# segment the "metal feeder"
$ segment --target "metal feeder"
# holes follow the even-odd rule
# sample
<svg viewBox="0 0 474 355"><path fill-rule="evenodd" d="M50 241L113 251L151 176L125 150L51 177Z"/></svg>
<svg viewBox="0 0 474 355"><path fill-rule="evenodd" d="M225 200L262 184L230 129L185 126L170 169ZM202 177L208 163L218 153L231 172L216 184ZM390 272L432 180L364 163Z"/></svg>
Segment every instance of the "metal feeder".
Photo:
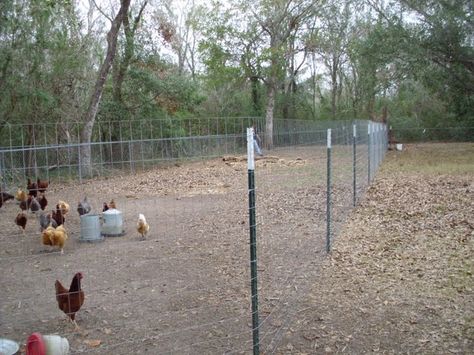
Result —
<svg viewBox="0 0 474 355"><path fill-rule="evenodd" d="M80 216L80 224L81 228L80 241L94 242L103 241L104 237L101 235L101 231L100 220L99 215L95 214L88 214Z"/></svg>
<svg viewBox="0 0 474 355"><path fill-rule="evenodd" d="M102 236L107 237L117 237L125 235L125 232L123 228L123 219L122 212L116 209L110 209L102 213L102 223L101 232Z"/></svg>

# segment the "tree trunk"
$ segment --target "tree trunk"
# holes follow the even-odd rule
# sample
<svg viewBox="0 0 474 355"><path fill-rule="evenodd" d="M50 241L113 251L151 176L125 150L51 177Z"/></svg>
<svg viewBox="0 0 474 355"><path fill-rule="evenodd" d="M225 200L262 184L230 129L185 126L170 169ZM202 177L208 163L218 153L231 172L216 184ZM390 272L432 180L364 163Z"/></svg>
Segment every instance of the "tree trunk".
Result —
<svg viewBox="0 0 474 355"><path fill-rule="evenodd" d="M116 53L117 40L120 27L125 16L128 16L128 11L131 0L122 0L120 9L116 16L112 22L111 27L107 35L107 42L108 44L106 56L101 66L97 80L95 84L88 108L84 118L85 123L81 133L80 162L80 177L91 177L92 173L91 144L90 146L93 128L97 114L101 97L107 76L109 72Z"/></svg>
<svg viewBox="0 0 474 355"><path fill-rule="evenodd" d="M251 84L252 102L254 113L256 116L260 116L261 112L260 103L259 80L257 76L251 76L250 78Z"/></svg>
<svg viewBox="0 0 474 355"><path fill-rule="evenodd" d="M273 148L273 117L275 101L275 91L276 91L275 87L274 80L271 80L271 82L268 86L267 101L266 115L265 138L265 148L269 150Z"/></svg>

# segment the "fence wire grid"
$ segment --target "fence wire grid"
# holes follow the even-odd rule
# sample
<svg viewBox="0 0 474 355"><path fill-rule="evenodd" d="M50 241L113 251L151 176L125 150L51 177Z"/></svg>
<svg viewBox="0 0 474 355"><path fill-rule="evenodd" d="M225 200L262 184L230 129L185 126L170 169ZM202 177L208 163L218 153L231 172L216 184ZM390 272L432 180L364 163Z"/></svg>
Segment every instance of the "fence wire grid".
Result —
<svg viewBox="0 0 474 355"><path fill-rule="evenodd" d="M99 123L95 129L92 150L93 177L82 176L80 159L79 125L59 126L38 125L8 126L1 130L0 165L3 191L15 194L18 189L26 190L26 178L50 181L45 195L48 201L45 211L28 212L24 234L14 221L20 210L17 201L6 201L0 209L0 265L4 271L2 275L0 334L24 345L30 333L57 334L68 339L72 353L126 354L135 353L169 354L222 353L251 353L253 349L250 298L248 196L245 128L255 123L261 133L266 124L261 119L247 118L232 119L182 120L178 123L167 120L148 121ZM327 210L331 209L330 238L336 237L348 214L374 177L388 147L386 126L368 121L324 122L276 120L274 124L273 148L255 161L256 192L260 350L264 353L275 353L283 336L299 312L301 303L326 254ZM92 206L91 214L103 218L102 205L113 199L123 218L123 234L92 241L84 237L85 229L76 208L85 195ZM57 247L43 245L39 222L41 214L51 213L59 199L68 202L71 210L65 215L68 238L62 255ZM59 279L67 289L75 272L83 272L82 288L85 293L85 302L76 317L79 329L68 323L56 300L54 282ZM151 232L142 239L135 228L139 212L146 216ZM328 165L328 129L331 129L331 159ZM328 166L332 175L328 187Z"/></svg>

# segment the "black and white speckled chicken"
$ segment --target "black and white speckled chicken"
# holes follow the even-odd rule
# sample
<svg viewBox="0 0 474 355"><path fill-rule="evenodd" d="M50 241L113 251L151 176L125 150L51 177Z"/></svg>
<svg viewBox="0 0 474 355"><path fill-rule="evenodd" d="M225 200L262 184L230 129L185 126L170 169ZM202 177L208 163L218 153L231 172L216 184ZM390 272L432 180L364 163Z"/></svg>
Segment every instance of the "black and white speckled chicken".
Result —
<svg viewBox="0 0 474 355"><path fill-rule="evenodd" d="M80 216L87 214L91 211L91 206L87 200L87 197L84 197L83 201L79 202L78 205L77 210Z"/></svg>
<svg viewBox="0 0 474 355"><path fill-rule="evenodd" d="M29 207L31 211L31 212L35 213L39 211L41 208L41 206L37 199L38 198L32 197L31 200Z"/></svg>
<svg viewBox="0 0 474 355"><path fill-rule="evenodd" d="M43 214L45 213L41 214L39 220L40 222L41 232L43 231L50 226L54 228L58 227L56 222L52 217L51 213L47 214Z"/></svg>

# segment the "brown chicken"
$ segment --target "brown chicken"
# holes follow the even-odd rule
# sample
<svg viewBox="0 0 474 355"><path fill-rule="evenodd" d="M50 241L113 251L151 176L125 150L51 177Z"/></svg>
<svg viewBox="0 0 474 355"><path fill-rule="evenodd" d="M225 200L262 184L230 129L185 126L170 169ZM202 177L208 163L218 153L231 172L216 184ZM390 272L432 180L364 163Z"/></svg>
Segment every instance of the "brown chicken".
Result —
<svg viewBox="0 0 474 355"><path fill-rule="evenodd" d="M48 203L48 202L45 195L44 194L38 197L38 201L40 205L41 209L42 210L44 211Z"/></svg>
<svg viewBox="0 0 474 355"><path fill-rule="evenodd" d="M23 211L27 211L30 207L31 202L34 196L28 195L26 199L27 200L22 201L21 200L19 205L21 210Z"/></svg>
<svg viewBox="0 0 474 355"><path fill-rule="evenodd" d="M42 193L44 194L47 189L49 185L49 181L43 180L39 180L41 179L37 178L37 188L38 192Z"/></svg>
<svg viewBox="0 0 474 355"><path fill-rule="evenodd" d="M31 196L37 197L38 191L38 186L36 182L32 182L30 178L28 178L27 181L27 186L28 194Z"/></svg>
<svg viewBox="0 0 474 355"><path fill-rule="evenodd" d="M55 228L49 225L42 233L42 241L44 245L56 246L60 248L62 254L64 254L64 247L65 243L68 238L67 232L63 226L59 226Z"/></svg>
<svg viewBox="0 0 474 355"><path fill-rule="evenodd" d="M77 329L79 328L75 320L75 316L82 306L84 302L85 296L84 292L81 288L81 282L83 275L80 271L74 275L74 276L70 285L69 289L66 289L58 279L55 283L56 297L56 301L57 299L59 309L63 311L75 325Z"/></svg>
<svg viewBox="0 0 474 355"><path fill-rule="evenodd" d="M59 226L63 224L64 224L65 220L64 215L63 216L60 206L58 205L60 204L56 205L56 210L52 210L52 215L51 213L52 218L56 223Z"/></svg>
<svg viewBox="0 0 474 355"><path fill-rule="evenodd" d="M15 221L16 225L18 225L22 231L23 235L25 235L25 230L27 222L27 217L26 213L22 212L21 212L16 216Z"/></svg>

